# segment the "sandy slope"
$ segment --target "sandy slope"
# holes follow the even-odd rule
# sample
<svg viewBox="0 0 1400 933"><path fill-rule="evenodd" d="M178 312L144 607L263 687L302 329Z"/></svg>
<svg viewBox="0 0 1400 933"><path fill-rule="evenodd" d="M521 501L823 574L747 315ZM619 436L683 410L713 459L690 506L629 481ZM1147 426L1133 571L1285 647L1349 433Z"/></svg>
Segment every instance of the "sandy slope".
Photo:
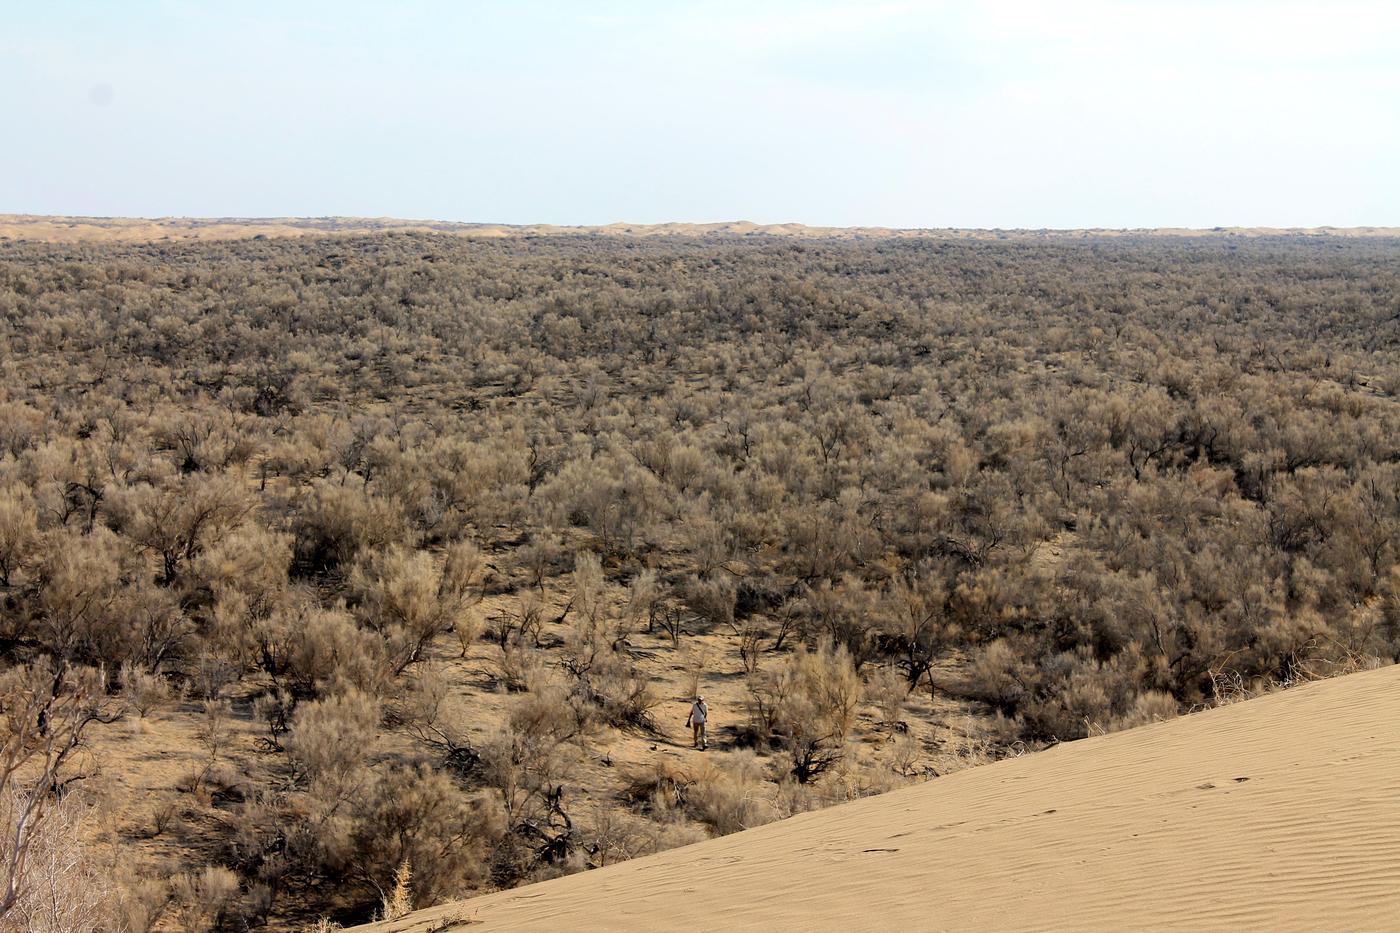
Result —
<svg viewBox="0 0 1400 933"><path fill-rule="evenodd" d="M1400 930L1400 666L1312 684L1255 700L971 770L914 787L643 859L411 915L402 921L366 928L387 931L763 930L1142 930L1147 929Z"/></svg>

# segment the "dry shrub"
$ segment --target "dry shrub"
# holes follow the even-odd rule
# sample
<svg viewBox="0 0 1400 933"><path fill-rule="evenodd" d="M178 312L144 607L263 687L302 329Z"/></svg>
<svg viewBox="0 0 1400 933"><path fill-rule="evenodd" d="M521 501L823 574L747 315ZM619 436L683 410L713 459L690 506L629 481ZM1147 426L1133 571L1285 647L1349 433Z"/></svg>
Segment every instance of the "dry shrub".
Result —
<svg viewBox="0 0 1400 933"><path fill-rule="evenodd" d="M119 677L121 686L121 695L124 705L143 719L153 711L166 707L174 700L174 694L169 683L164 677L146 672L131 662L127 662L121 666Z"/></svg>
<svg viewBox="0 0 1400 933"><path fill-rule="evenodd" d="M891 666L886 665L874 669L867 678L864 689L865 699L879 710L882 725L893 733L901 726L901 718L908 695L910 686L909 678Z"/></svg>
<svg viewBox="0 0 1400 933"><path fill-rule="evenodd" d="M621 652L614 651L607 654L602 654L584 683L584 696L597 705L605 721L612 726L652 733L656 731L652 710L663 702L650 676L637 668L632 659Z"/></svg>
<svg viewBox="0 0 1400 933"><path fill-rule="evenodd" d="M799 648L776 669L761 672L748 679L747 703L754 740L764 744L779 743L792 760L792 776L800 783L809 783L840 762L846 753L847 741L853 727L861 695L861 680L844 645L834 647L825 639L813 650Z"/></svg>
<svg viewBox="0 0 1400 933"><path fill-rule="evenodd" d="M412 870L410 861L406 858L395 870L392 887L381 899L381 907L376 919L382 921L398 920L414 910L412 887Z"/></svg>
<svg viewBox="0 0 1400 933"><path fill-rule="evenodd" d="M1027 735L1032 738L1073 739L1106 732L1114 719L1130 711L1138 695L1138 686L1144 679L1144 663L1133 646L1105 662L1092 657L1085 648L1075 653L1062 652L1042 660L1039 689L1036 696L1020 703Z"/></svg>
<svg viewBox="0 0 1400 933"><path fill-rule="evenodd" d="M460 625L469 626L468 610L480 596L472 592L482 564L479 551L468 542L460 542L451 547L441 565L426 551L410 551L395 545L382 552L370 552L353 568L349 583L359 602L356 611L365 624L385 637L394 672L399 673L420 659L428 645L438 636ZM475 632L468 628L463 648L475 638Z"/></svg>
<svg viewBox="0 0 1400 933"><path fill-rule="evenodd" d="M587 836L591 841L588 846L591 867L601 867L616 862L651 854L700 841L707 837L704 831L690 825L669 820L658 822L609 805L597 805L588 818L589 829Z"/></svg>
<svg viewBox="0 0 1400 933"><path fill-rule="evenodd" d="M684 803L684 792L690 780L683 764L669 757L654 760L640 770L625 776L622 797L634 805L647 807L656 815L682 811Z"/></svg>
<svg viewBox="0 0 1400 933"><path fill-rule="evenodd" d="M747 618L740 628L740 641L739 652L742 665L745 674L751 676L758 672L762 658L762 640L767 637L767 629L761 620L755 617Z"/></svg>
<svg viewBox="0 0 1400 933"><path fill-rule="evenodd" d="M317 575L337 572L352 565L361 553L380 552L392 546L403 546L414 538L401 509L396 503L373 495L358 487L327 484L317 486L293 517L295 566L303 573Z"/></svg>
<svg viewBox="0 0 1400 933"><path fill-rule="evenodd" d="M595 708L605 722L616 727L655 732L651 711L662 701L650 677L640 671L625 648L610 637L601 566L596 554L586 553L579 556L574 575L574 594L571 602L572 620L563 645L563 668L573 677L572 692L577 699Z"/></svg>
<svg viewBox="0 0 1400 933"><path fill-rule="evenodd" d="M737 588L732 576L722 573L707 577L689 577L682 586L682 599L687 607L711 627L723 627L735 631L735 611L737 595Z"/></svg>
<svg viewBox="0 0 1400 933"><path fill-rule="evenodd" d="M235 734L234 724L231 720L232 710L229 700L206 700L203 704L203 715L196 725L195 731L197 740L207 753L208 758L194 780L192 790L199 794L204 784L214 773L221 756L233 739Z"/></svg>
<svg viewBox="0 0 1400 933"><path fill-rule="evenodd" d="M897 753L881 754L869 748L862 747L842 762L838 772L838 781L826 783L838 784L845 800L852 800L885 793L909 784L914 762L918 760L920 751L916 743L903 749L910 763L908 769L902 770L893 759L898 757ZM900 734L896 739L907 739L908 734Z"/></svg>
<svg viewBox="0 0 1400 933"><path fill-rule="evenodd" d="M315 696L352 689L371 694L378 693L390 678L390 661L384 640L371 631L361 629L341 608L326 610L312 604L303 604L275 614L258 627L259 652L269 672L288 681L296 692Z"/></svg>
<svg viewBox="0 0 1400 933"><path fill-rule="evenodd" d="M1019 651L1008 639L997 639L982 647L974 657L963 678L961 691L964 695L988 703L1008 715L1014 713L1021 703L1030 696L1038 681L1038 673L1025 661L1026 653Z"/></svg>
<svg viewBox="0 0 1400 933"><path fill-rule="evenodd" d="M634 577L629 586L627 599L616 626L617 640L621 640L637 630L645 620L649 632L651 631L655 614L661 597L661 588L655 570L648 568L642 570Z"/></svg>
<svg viewBox="0 0 1400 933"><path fill-rule="evenodd" d="M240 888L238 875L223 866L208 865L198 872L184 873L174 879L172 892L182 929L197 933L207 933L217 927L235 906Z"/></svg>
<svg viewBox="0 0 1400 933"><path fill-rule="evenodd" d="M375 890L377 904L391 891L399 868L406 863L413 866L412 884L414 907L427 907L466 893L484 881L489 849L505 834L500 809L483 798L466 796L451 779L427 766L394 766L379 774L357 802L347 850L347 870Z"/></svg>
<svg viewBox="0 0 1400 933"><path fill-rule="evenodd" d="M532 685L542 682L545 677L546 661L544 652L537 648L532 648L513 641L509 641L501 647L501 656L497 663L500 683L507 691L518 692L532 689Z"/></svg>
<svg viewBox="0 0 1400 933"><path fill-rule="evenodd" d="M781 715L783 722L783 740L793 763L792 773L799 783L809 783L844 757L848 738L854 723L860 695L861 682L851 658L844 645L834 647L823 641L815 651L799 650L790 657L784 674L793 684L787 695L787 704Z"/></svg>
<svg viewBox="0 0 1400 933"><path fill-rule="evenodd" d="M924 562L913 579L897 578L883 598L884 608L883 628L889 650L898 655L898 663L904 670L911 690L917 687L921 680L929 679L931 691L933 687L931 674L936 657L959 635L958 628L943 617L946 598L945 582L942 575L948 572L946 568Z"/></svg>
<svg viewBox="0 0 1400 933"><path fill-rule="evenodd" d="M738 750L709 758L692 779L684 794L685 809L695 818L711 827L718 836L762 825L777 818L763 766L751 750Z"/></svg>
<svg viewBox="0 0 1400 933"><path fill-rule="evenodd" d="M680 666L685 676L685 696L690 697L701 695L701 683L705 675L712 670L714 653L711 647L690 643L679 649Z"/></svg>
<svg viewBox="0 0 1400 933"><path fill-rule="evenodd" d="M117 918L114 923L115 929L129 933L148 933L170 908L171 884L169 880L150 878L126 880L119 882L115 891Z"/></svg>
<svg viewBox="0 0 1400 933"><path fill-rule="evenodd" d="M24 572L37 557L40 538L36 518L37 506L29 490L21 486L7 486L0 489L0 586L10 587L19 574Z"/></svg>
<svg viewBox="0 0 1400 933"><path fill-rule="evenodd" d="M441 671L431 666L424 666L409 680L392 709L390 717L399 730L415 738L441 754L441 766L461 778L465 778L474 771L479 763L479 754L447 712L446 702L451 690L451 684Z"/></svg>
<svg viewBox="0 0 1400 933"><path fill-rule="evenodd" d="M531 589L522 591L519 595L514 609L503 610L492 618L493 628L489 637L504 649L511 645L522 646L527 638L535 648L540 648L544 617L544 606L537 591Z"/></svg>
<svg viewBox="0 0 1400 933"><path fill-rule="evenodd" d="M529 585L536 588L542 588L545 579L555 573L564 557L564 548L558 534L538 533L531 536L530 540L515 552L516 563L524 572Z"/></svg>
<svg viewBox="0 0 1400 933"><path fill-rule="evenodd" d="M1381 610L1379 630L1393 661L1400 662L1400 565L1393 567L1381 585Z"/></svg>
<svg viewBox="0 0 1400 933"><path fill-rule="evenodd" d="M1131 708L1124 714L1114 719L1108 727L1108 731L1115 731L1172 719L1179 715L1181 705L1169 694L1158 691L1147 691L1136 697Z"/></svg>
<svg viewBox="0 0 1400 933"><path fill-rule="evenodd" d="M55 659L98 664L118 664L129 659L147 669L154 669L168 659L178 656L192 628L171 592L150 583L146 560L122 538L99 526L93 533L76 537L61 531L50 537L41 564L36 569L40 584L32 634Z"/></svg>
<svg viewBox="0 0 1400 933"><path fill-rule="evenodd" d="M265 617L278 603L288 583L288 574L293 555L293 536L248 523L209 543L193 563L192 574L200 584L209 588L217 602L236 603L240 614L252 617Z"/></svg>
<svg viewBox="0 0 1400 933"><path fill-rule="evenodd" d="M812 637L822 637L846 649L857 670L875 655L878 632L876 622L880 608L876 595L868 589L860 578L848 573L836 586L828 580L821 580L816 587L807 587L804 592L805 625Z"/></svg>
<svg viewBox="0 0 1400 933"><path fill-rule="evenodd" d="M505 728L484 743L480 752L485 780L498 794L512 825L536 811L570 764L564 744L580 734L579 710L571 705L570 693L556 683L543 683L532 686L531 690L517 699L511 708Z"/></svg>
<svg viewBox="0 0 1400 933"><path fill-rule="evenodd" d="M485 627L484 622L478 610L474 607L465 607L461 613L452 625L452 630L458 642L460 649L459 658L466 659L472 647L480 637Z"/></svg>
<svg viewBox="0 0 1400 933"><path fill-rule="evenodd" d="M665 759L656 761L649 768L627 776L623 794L635 805L644 806L658 821L673 821L680 815L704 823L718 836L764 824L779 817L773 799L772 784L767 780L763 764L752 751L740 750L709 756L695 765Z"/></svg>
<svg viewBox="0 0 1400 933"><path fill-rule="evenodd" d="M254 506L239 477L233 475L196 473L156 485L143 484L127 488L112 498L113 518L127 538L160 558L162 583L170 584L202 553L206 545L240 524Z"/></svg>
<svg viewBox="0 0 1400 933"><path fill-rule="evenodd" d="M342 929L341 925L324 917L303 928L302 933L333 933Z"/></svg>
<svg viewBox="0 0 1400 933"><path fill-rule="evenodd" d="M975 720L970 715L956 725L935 726L934 751L929 754L927 767L938 776L993 762L1009 755L1019 755L1027 749L1020 739L1024 724L1018 719L998 714L990 719Z"/></svg>
<svg viewBox="0 0 1400 933"><path fill-rule="evenodd" d="M375 751L380 715L378 703L372 697L353 691L344 694L301 704L297 709L283 744L299 778L307 782L329 781L336 782L362 768Z"/></svg>
<svg viewBox="0 0 1400 933"><path fill-rule="evenodd" d="M21 821L31 819L37 808L31 792L21 789L12 781L0 790L0 825L4 831L0 839L0 885L18 895L7 911L0 910L0 929L39 933L103 933L115 926L118 907L105 874L84 845L84 807L76 794L65 794L43 809L43 820L27 835ZM14 850L16 839L24 839L25 850L20 853Z"/></svg>
<svg viewBox="0 0 1400 933"><path fill-rule="evenodd" d="M912 776L918 772L918 766L924 752L922 744L913 731L906 730L892 736L885 748L885 756L889 766L896 774L905 777Z"/></svg>
<svg viewBox="0 0 1400 933"><path fill-rule="evenodd" d="M85 732L93 723L115 719L106 706L106 683L100 672L63 667L56 670L46 660L27 667L14 667L0 674L0 803L5 807L5 820L0 823L0 918L26 897L36 879L28 872L35 852L48 852L52 858L66 858L80 851L69 846L77 818L73 810L64 810L66 798L50 792L78 776L72 763L84 745ZM58 825L51 830L47 821L57 813Z"/></svg>

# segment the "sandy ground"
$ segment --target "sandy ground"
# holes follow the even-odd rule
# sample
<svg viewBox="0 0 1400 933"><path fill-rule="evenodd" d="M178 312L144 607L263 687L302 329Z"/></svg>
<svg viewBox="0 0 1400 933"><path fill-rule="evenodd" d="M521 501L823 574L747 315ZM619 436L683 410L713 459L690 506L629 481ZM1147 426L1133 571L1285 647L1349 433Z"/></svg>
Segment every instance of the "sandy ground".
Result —
<svg viewBox="0 0 1400 933"><path fill-rule="evenodd" d="M1400 666L1325 681L1179 719L961 772L932 782L615 866L420 912L396 922L361 928L396 933L441 931L898 930L1393 930L1400 926Z"/></svg>
<svg viewBox="0 0 1400 933"><path fill-rule="evenodd" d="M760 224L749 222L632 224L619 222L601 226L518 225L355 217L288 218L114 218L0 214L0 239L55 243L130 243L178 240L217 240L390 232L434 232L489 239L557 235L644 237L657 236L763 236L849 239L931 237L969 239L1077 238L1127 236L1327 236L1356 237L1400 235L1400 227L1354 227L1282 228L1234 227L1197 230L1184 228L1049 230L900 229L877 227L818 227L798 223Z"/></svg>

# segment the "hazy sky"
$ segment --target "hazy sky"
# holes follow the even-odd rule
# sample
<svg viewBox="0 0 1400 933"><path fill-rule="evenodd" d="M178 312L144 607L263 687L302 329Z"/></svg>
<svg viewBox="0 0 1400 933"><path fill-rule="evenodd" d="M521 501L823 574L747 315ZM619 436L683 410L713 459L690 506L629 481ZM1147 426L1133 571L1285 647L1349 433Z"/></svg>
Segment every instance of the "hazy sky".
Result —
<svg viewBox="0 0 1400 933"><path fill-rule="evenodd" d="M581 223L730 220L843 225L1019 227L1277 225L1400 225L1400 2L1385 0L1299 3L1258 0L947 2L577 0L573 2L281 0L277 2L85 2L5 0L0 32L0 212L159 216L382 215L476 221Z"/></svg>

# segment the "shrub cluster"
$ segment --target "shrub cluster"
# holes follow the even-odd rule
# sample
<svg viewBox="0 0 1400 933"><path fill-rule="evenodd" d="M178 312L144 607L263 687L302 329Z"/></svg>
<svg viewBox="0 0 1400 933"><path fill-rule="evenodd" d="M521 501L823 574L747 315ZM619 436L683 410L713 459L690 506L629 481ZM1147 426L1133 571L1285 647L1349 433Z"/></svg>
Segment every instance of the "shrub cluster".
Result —
<svg viewBox="0 0 1400 933"><path fill-rule="evenodd" d="M191 928L282 923L313 908L360 920L410 889L417 904L653 850L694 833L676 814L722 833L802 808L797 796L853 765L852 730L867 699L893 737L911 690L959 698L998 715L1003 743L1063 740L1158 718L1261 681L1288 683L1400 656L1400 242L1325 238L831 241L545 238L489 243L419 233L376 236L133 246L0 244L0 656L20 705L7 707L10 755L43 768L6 772L9 811L58 794L71 762L44 746L36 718L64 709L71 736L123 706L137 719L180 702L208 754L189 788L228 819L219 861L173 879L156 917L188 909ZM743 659L751 756L703 775L657 779L673 800L582 819L566 790L608 729L651 735L658 696L635 642L661 632L698 683L703 663L685 647L696 633L734 639ZM488 646L508 710L502 727L472 739L435 664ZM257 721L271 776L255 781L222 768L229 719Z"/></svg>

